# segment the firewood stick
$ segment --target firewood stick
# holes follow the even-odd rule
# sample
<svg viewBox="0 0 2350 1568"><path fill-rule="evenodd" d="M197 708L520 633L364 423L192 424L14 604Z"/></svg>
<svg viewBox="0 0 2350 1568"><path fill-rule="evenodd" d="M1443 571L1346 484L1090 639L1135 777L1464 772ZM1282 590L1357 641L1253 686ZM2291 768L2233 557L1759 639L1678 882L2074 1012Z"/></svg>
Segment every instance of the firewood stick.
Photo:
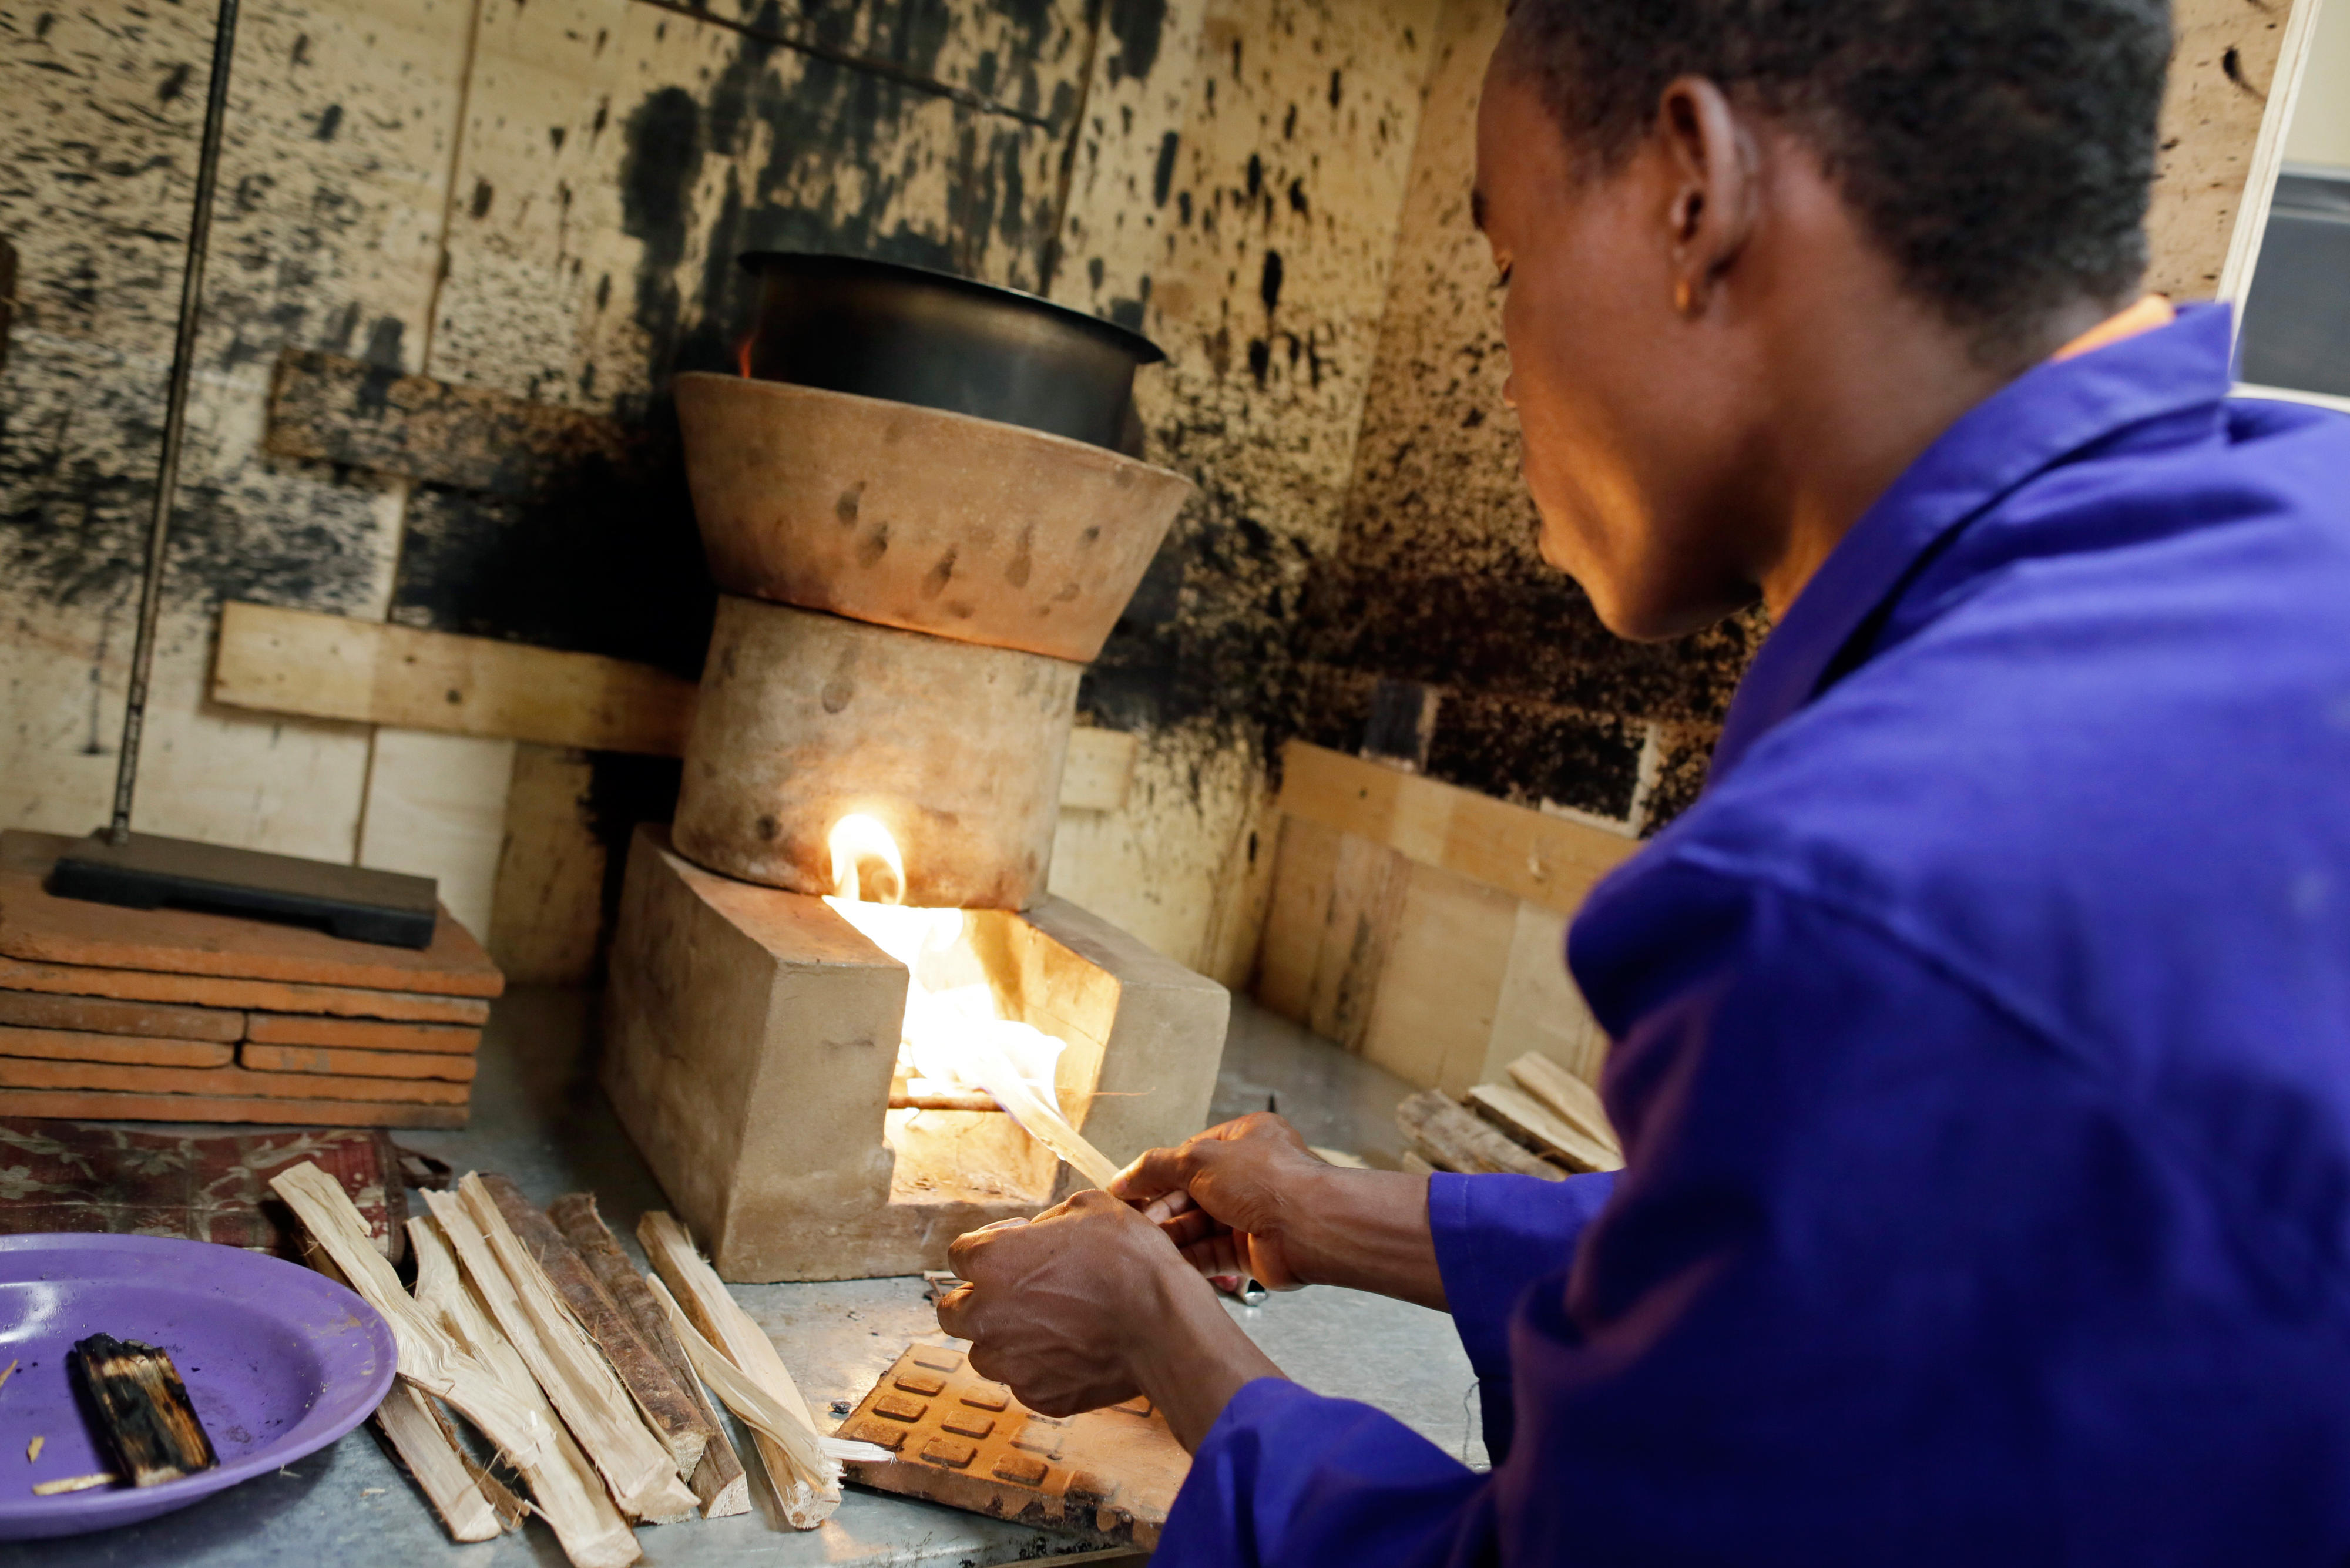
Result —
<svg viewBox="0 0 2350 1568"><path fill-rule="evenodd" d="M602 1354L650 1426L670 1453L681 1476L691 1476L715 1430L651 1347L648 1345L559 1229L505 1177L484 1173L480 1181L525 1251L538 1264L563 1303Z"/></svg>
<svg viewBox="0 0 2350 1568"><path fill-rule="evenodd" d="M458 1542L484 1542L520 1526L525 1506L465 1451L435 1401L410 1382L399 1380L371 1417L378 1429L452 1536ZM306 1264L348 1289L348 1281L315 1239L305 1235L301 1248Z"/></svg>
<svg viewBox="0 0 2350 1568"><path fill-rule="evenodd" d="M415 1296L418 1305L462 1347L475 1357L497 1382L551 1427L562 1465L581 1497L591 1499L601 1513L618 1521L619 1511L601 1480L519 1355L494 1323L476 1292L466 1282L453 1251L435 1220L421 1214L407 1220L406 1230L417 1269ZM512 1497L461 1448L459 1454L503 1519Z"/></svg>
<svg viewBox="0 0 2350 1568"><path fill-rule="evenodd" d="M1007 1053L975 1031L965 1039L959 1070L974 1078L1021 1127L1094 1185L1107 1190L1121 1168L1088 1142L1055 1106L1022 1078Z"/></svg>
<svg viewBox="0 0 2350 1568"><path fill-rule="evenodd" d="M634 1537L600 1487L590 1484L565 1459L568 1440L558 1423L518 1398L401 1289L391 1266L369 1238L364 1222L339 1183L308 1161L276 1175L270 1184L342 1271L353 1289L385 1318L396 1340L400 1377L444 1400L476 1426L523 1475L536 1504L576 1568L625 1568L641 1554Z"/></svg>
<svg viewBox="0 0 2350 1568"><path fill-rule="evenodd" d="M410 1475L455 1542L469 1542L494 1539L506 1528L499 1512L463 1462L454 1436L428 1397L411 1383L397 1382L377 1411L374 1419Z"/></svg>
<svg viewBox="0 0 2350 1568"><path fill-rule="evenodd" d="M468 1174L454 1193L426 1191L423 1196L462 1266L500 1330L524 1361L627 1515L665 1523L691 1516L699 1505L678 1476L673 1459L646 1427L630 1397L577 1324L567 1314L546 1278L514 1237L477 1176Z"/></svg>
<svg viewBox="0 0 2350 1568"><path fill-rule="evenodd" d="M811 1434L818 1430L814 1416L768 1337L733 1299L676 1220L665 1212L654 1211L642 1216L637 1231L651 1265L692 1327L754 1384L764 1388L785 1412L796 1415ZM840 1501L840 1465L827 1457L813 1467L804 1467L787 1446L754 1429L754 1446L766 1465L788 1522L797 1529L815 1529L837 1508Z"/></svg>
<svg viewBox="0 0 2350 1568"><path fill-rule="evenodd" d="M601 1284L686 1391L711 1430L712 1438L688 1482L702 1501L704 1520L750 1512L749 1488L743 1468L679 1340L642 1275L637 1272L598 1212L593 1193L566 1194L548 1207L548 1215Z"/></svg>
<svg viewBox="0 0 2350 1568"><path fill-rule="evenodd" d="M661 1309L669 1315L698 1373L738 1417L786 1451L795 1477L822 1479L829 1461L839 1459L828 1440L806 1423L796 1412L785 1407L776 1395L754 1383L691 1324L660 1280L651 1285ZM876 1445L856 1445L860 1450L869 1447L876 1460L883 1463L895 1456Z"/></svg>

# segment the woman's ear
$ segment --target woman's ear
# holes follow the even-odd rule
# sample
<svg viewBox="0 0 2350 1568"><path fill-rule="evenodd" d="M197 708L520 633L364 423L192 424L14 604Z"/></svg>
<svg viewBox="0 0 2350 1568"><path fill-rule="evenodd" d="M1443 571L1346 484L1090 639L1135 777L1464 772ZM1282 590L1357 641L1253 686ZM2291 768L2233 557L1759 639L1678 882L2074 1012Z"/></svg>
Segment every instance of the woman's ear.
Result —
<svg viewBox="0 0 2350 1568"><path fill-rule="evenodd" d="M1669 83L1661 93L1653 132L1667 161L1671 192L1665 213L1674 311L1687 320L1701 319L1712 304L1720 282L1739 258L1753 230L1760 184L1756 145L1731 103L1717 84L1704 78L1681 77Z"/></svg>

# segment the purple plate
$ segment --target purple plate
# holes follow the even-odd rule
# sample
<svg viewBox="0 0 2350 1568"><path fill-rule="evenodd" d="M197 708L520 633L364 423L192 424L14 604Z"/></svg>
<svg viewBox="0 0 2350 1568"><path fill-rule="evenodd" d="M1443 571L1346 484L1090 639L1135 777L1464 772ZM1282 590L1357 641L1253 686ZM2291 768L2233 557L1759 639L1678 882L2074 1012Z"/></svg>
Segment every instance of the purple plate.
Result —
<svg viewBox="0 0 2350 1568"><path fill-rule="evenodd" d="M65 1535L113 1527L151 1518L304 1457L344 1436L373 1411L390 1388L396 1368L396 1346L384 1320L355 1293L316 1272L265 1255L217 1244L129 1235L40 1234L0 1237L0 1366L19 1363L0 1391L0 1541ZM101 1332L169 1350L222 1463L199 1475L143 1489L118 1486L46 1497L32 1494L32 1484L108 1469L70 1385L65 1359L74 1341ZM23 1459L35 1436L47 1438L37 1462Z"/></svg>

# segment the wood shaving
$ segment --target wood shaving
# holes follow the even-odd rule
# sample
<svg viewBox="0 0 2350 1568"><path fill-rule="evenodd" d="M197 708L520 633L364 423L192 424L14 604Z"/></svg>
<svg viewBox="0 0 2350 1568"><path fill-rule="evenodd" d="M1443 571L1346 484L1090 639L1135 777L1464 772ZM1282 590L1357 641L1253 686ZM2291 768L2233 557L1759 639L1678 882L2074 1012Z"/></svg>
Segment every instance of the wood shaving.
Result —
<svg viewBox="0 0 2350 1568"><path fill-rule="evenodd" d="M100 1472L81 1476L57 1480L36 1484L31 1490L35 1495L47 1496L80 1491L117 1483L119 1477L109 1472Z"/></svg>
<svg viewBox="0 0 2350 1568"><path fill-rule="evenodd" d="M27 1446L26 1458L28 1463L36 1461L46 1443L46 1436L36 1436L31 1438Z"/></svg>

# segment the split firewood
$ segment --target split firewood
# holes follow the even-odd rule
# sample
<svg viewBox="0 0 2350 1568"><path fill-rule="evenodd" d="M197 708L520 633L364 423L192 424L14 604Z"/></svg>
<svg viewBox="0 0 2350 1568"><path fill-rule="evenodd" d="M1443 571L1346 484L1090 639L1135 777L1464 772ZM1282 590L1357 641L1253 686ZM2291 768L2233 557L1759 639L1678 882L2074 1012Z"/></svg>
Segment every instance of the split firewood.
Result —
<svg viewBox="0 0 2350 1568"><path fill-rule="evenodd" d="M371 1417L375 1426L454 1540L463 1543L487 1540L519 1527L526 1507L465 1450L437 1403L411 1384L399 1380ZM348 1280L312 1236L300 1238L304 1262L348 1289Z"/></svg>
<svg viewBox="0 0 2350 1568"><path fill-rule="evenodd" d="M1614 1154L1620 1167L1622 1147L1598 1093L1590 1085L1546 1057L1530 1053L1511 1063L1507 1071L1519 1088L1531 1095L1587 1138Z"/></svg>
<svg viewBox="0 0 2350 1568"><path fill-rule="evenodd" d="M637 1233L654 1271L691 1327L812 1436L819 1432L814 1415L767 1336L733 1299L679 1223L666 1212L655 1211L641 1217ZM838 1462L824 1456L815 1464L805 1463L792 1446L754 1428L754 1441L790 1524L798 1529L814 1529L839 1505L841 1468ZM712 1385L723 1401L725 1391Z"/></svg>
<svg viewBox="0 0 2350 1568"><path fill-rule="evenodd" d="M553 1528L567 1555L577 1568L623 1568L641 1555L635 1538L593 1475L570 1461L577 1449L549 1409L525 1401L416 1300L405 1293L340 1184L308 1160L272 1177L271 1185L334 1261L354 1290L386 1319L397 1343L400 1376L445 1402L478 1428L524 1478L538 1511Z"/></svg>
<svg viewBox="0 0 2350 1568"><path fill-rule="evenodd" d="M823 1475L830 1464L845 1461L889 1462L895 1454L879 1445L822 1436L795 1412L785 1407L776 1394L754 1383L692 1325L660 1280L651 1285L661 1309L670 1316L698 1372L731 1409L758 1434L768 1437L790 1454L795 1471L803 1475Z"/></svg>
<svg viewBox="0 0 2350 1568"><path fill-rule="evenodd" d="M480 1181L522 1247L539 1266L567 1310L597 1345L683 1476L691 1476L715 1430L555 1223L505 1177L484 1173Z"/></svg>
<svg viewBox="0 0 2350 1568"><path fill-rule="evenodd" d="M606 1482L625 1513L662 1523L690 1517L698 1507L667 1451L645 1425L629 1394L577 1323L566 1313L546 1277L513 1235L476 1174L466 1176L454 1193L424 1192L423 1197L473 1287Z"/></svg>
<svg viewBox="0 0 2350 1568"><path fill-rule="evenodd" d="M1530 1094L1508 1085L1488 1085L1472 1087L1467 1097L1471 1109L1519 1143L1539 1153L1555 1157L1575 1171L1596 1171L1619 1169L1624 1162L1615 1149L1594 1141Z"/></svg>
<svg viewBox="0 0 2350 1568"><path fill-rule="evenodd" d="M751 1509L747 1476L671 1325L652 1295L647 1281L637 1272L598 1212L593 1193L575 1193L557 1199L546 1212L617 1305L685 1390L711 1432L710 1440L688 1481L702 1503L704 1520L747 1513Z"/></svg>
<svg viewBox="0 0 2350 1568"><path fill-rule="evenodd" d="M1413 1148L1438 1169L1472 1174L1486 1173L1523 1174L1550 1180L1564 1180L1567 1172L1525 1150L1438 1090L1427 1090L1406 1099L1397 1107L1396 1121Z"/></svg>
<svg viewBox="0 0 2350 1568"><path fill-rule="evenodd" d="M553 1430L553 1453L559 1464L556 1480L608 1526L626 1524L602 1480L518 1353L495 1324L476 1291L467 1282L444 1231L429 1215L411 1217L407 1223L409 1243L417 1264L415 1297L418 1305L517 1401L531 1410ZM465 1453L466 1462L494 1508L501 1509L502 1488Z"/></svg>
<svg viewBox="0 0 2350 1568"><path fill-rule="evenodd" d="M101 1333L76 1341L68 1357L70 1373L96 1416L101 1439L115 1460L116 1472L128 1476L135 1487L148 1487L183 1478L218 1466L218 1458L167 1350L135 1342L123 1342Z"/></svg>
<svg viewBox="0 0 2350 1568"><path fill-rule="evenodd" d="M1098 1189L1107 1189L1122 1168L1095 1147L1056 1107L1020 1075L1009 1054L981 1033L964 1038L959 1070L973 1078L1028 1133Z"/></svg>
<svg viewBox="0 0 2350 1568"><path fill-rule="evenodd" d="M412 1384L397 1382L375 1414L376 1424L453 1540L463 1543L491 1540L521 1522L521 1504L493 1478L475 1476L451 1427L430 1397ZM480 1483L487 1479L515 1508L510 1516L500 1509Z"/></svg>

